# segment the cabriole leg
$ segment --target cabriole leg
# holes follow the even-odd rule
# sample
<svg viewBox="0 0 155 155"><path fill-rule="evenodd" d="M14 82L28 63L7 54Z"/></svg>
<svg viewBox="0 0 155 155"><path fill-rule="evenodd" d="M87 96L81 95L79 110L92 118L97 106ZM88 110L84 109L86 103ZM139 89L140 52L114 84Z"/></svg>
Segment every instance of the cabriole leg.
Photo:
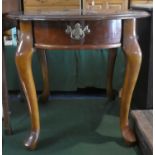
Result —
<svg viewBox="0 0 155 155"><path fill-rule="evenodd" d="M129 20L125 20L124 23L123 30L124 28L123 37L123 45L124 53L126 57L126 70L124 82L122 90L121 102L120 117L120 124L122 132L122 134L125 140L128 144L132 144L136 142L136 139L134 133L130 127L129 128L129 123L128 119L131 102L133 92L138 76L141 64L142 56L141 50L137 41L136 32L135 33L136 25L136 20L134 19L127 19Z"/></svg>
<svg viewBox="0 0 155 155"><path fill-rule="evenodd" d="M39 98L40 101L44 103L46 103L50 94L49 87L48 71L48 68L46 54L46 50L42 49L37 49L38 55L41 66L42 75L43 79L43 91L40 97Z"/></svg>
<svg viewBox="0 0 155 155"><path fill-rule="evenodd" d="M33 51L33 46L32 31L31 22L27 21L24 21L20 22L20 28L21 34L20 41L16 54L16 64L18 72L23 89L26 97L30 114L31 122L31 130L30 134L28 138L25 142L25 146L29 149L35 149L35 148L37 144L40 131L39 113L38 106L36 91L32 73L31 62Z"/></svg>
<svg viewBox="0 0 155 155"><path fill-rule="evenodd" d="M117 49L115 48L113 49L109 49L108 56L108 63L107 78L107 86L106 87L107 95L110 100L113 99L114 99L113 84L112 86L113 77L115 62L116 61Z"/></svg>

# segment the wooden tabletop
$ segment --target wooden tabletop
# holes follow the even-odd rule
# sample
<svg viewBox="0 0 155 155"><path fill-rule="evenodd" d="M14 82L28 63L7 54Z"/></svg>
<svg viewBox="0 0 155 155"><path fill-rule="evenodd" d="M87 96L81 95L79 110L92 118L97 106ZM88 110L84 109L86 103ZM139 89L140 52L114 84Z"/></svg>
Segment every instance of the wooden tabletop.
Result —
<svg viewBox="0 0 155 155"><path fill-rule="evenodd" d="M131 10L127 11L109 11L109 12L102 10L87 10L83 11L78 9L76 11L75 9L73 10L56 11L38 12L24 12L26 13L20 12L11 12L7 14L7 18L13 19L16 20L30 20L41 21L45 20L52 21L58 21L63 20L61 21L72 20L96 20L113 19L124 19L139 18L148 17L149 15L150 14L144 11L135 11Z"/></svg>
<svg viewBox="0 0 155 155"><path fill-rule="evenodd" d="M139 144L141 149L144 155L145 154L152 155L153 149L153 111L151 110L132 110L131 112L131 116L133 119L137 136L139 140Z"/></svg>

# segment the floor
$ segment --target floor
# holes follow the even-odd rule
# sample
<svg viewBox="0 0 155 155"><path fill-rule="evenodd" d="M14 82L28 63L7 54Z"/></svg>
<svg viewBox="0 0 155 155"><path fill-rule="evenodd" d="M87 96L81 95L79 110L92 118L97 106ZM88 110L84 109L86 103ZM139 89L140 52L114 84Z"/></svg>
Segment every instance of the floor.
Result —
<svg viewBox="0 0 155 155"><path fill-rule="evenodd" d="M126 146L121 136L119 125L119 99L116 98L115 101L110 101L105 97L95 96L97 97L81 96L83 97L78 96L72 97L56 96L58 97L51 97L48 103L44 105L41 103L39 103L41 122L41 131L39 143L37 149L34 151L29 151L24 148L23 143L24 139L28 133L30 126L30 121L28 115L28 110L27 105L24 100L20 101L17 97L11 98L11 122L13 129L14 134L11 136L7 136L3 134L3 155L9 155L13 154L18 155L25 155L29 154L36 155L97 155L141 155L141 153L137 146L131 147Z"/></svg>

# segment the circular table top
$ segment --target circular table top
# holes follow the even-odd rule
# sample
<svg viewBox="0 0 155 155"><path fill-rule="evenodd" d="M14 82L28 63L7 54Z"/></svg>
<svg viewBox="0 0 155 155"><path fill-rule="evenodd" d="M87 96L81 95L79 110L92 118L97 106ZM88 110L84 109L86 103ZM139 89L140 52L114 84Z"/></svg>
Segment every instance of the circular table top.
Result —
<svg viewBox="0 0 155 155"><path fill-rule="evenodd" d="M11 12L7 14L6 13L6 17L14 20L19 20L26 21L24 20L33 21L42 21L46 20L51 21L59 21L84 20L98 20L121 19L125 19L142 18L150 16L148 15L150 14L144 11L135 11L131 10L123 11L115 11L93 10L82 10L74 9L72 10L54 11L50 11L44 12L46 11L26 12Z"/></svg>

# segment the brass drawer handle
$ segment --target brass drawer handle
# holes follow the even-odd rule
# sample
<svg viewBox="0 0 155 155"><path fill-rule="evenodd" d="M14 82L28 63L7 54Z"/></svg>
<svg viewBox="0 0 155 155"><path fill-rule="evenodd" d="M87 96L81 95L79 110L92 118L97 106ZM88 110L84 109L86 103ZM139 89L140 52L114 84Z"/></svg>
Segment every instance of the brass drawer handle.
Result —
<svg viewBox="0 0 155 155"><path fill-rule="evenodd" d="M81 23L76 23L73 29L72 28L71 26L67 25L66 31L65 29L66 34L70 34L70 37L75 40L80 40L84 38L86 34L90 33L90 29L89 29L88 25L83 28L82 27L80 24Z"/></svg>

